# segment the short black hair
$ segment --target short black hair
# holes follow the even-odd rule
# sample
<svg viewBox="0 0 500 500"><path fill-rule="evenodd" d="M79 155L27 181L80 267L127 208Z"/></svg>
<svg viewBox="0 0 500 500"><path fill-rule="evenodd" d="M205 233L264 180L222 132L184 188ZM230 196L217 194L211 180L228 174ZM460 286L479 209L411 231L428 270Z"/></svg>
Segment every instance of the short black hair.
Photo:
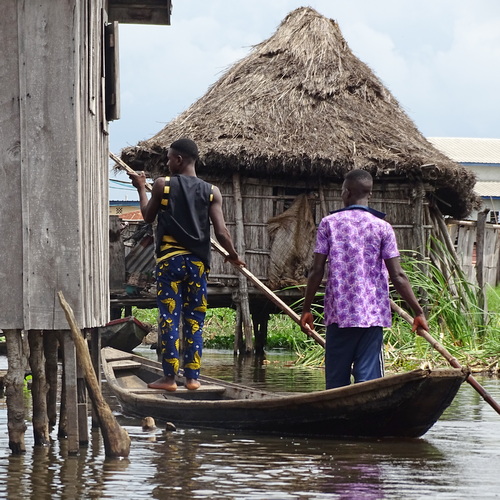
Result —
<svg viewBox="0 0 500 500"><path fill-rule="evenodd" d="M173 142L170 146L170 148L174 149L180 153L190 157L196 160L198 159L199 155L198 147L194 141L188 138L182 138Z"/></svg>
<svg viewBox="0 0 500 500"><path fill-rule="evenodd" d="M373 183L373 177L368 171L360 169L355 169L350 171L345 175L344 179L350 181L358 182L362 183L369 182Z"/></svg>
<svg viewBox="0 0 500 500"><path fill-rule="evenodd" d="M371 194L372 189L373 185L373 177L368 171L360 169L356 169L348 172L345 176L344 181L344 185L356 196L363 196Z"/></svg>

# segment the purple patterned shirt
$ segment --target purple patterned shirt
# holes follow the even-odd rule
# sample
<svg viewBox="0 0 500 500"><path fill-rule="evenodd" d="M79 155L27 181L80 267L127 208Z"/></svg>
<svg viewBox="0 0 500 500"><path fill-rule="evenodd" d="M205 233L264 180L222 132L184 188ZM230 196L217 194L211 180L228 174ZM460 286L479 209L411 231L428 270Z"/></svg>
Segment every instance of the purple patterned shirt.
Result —
<svg viewBox="0 0 500 500"><path fill-rule="evenodd" d="M340 328L377 326L390 327L392 319L388 289L388 274L384 260L399 256L395 234L390 224L362 209L351 209L337 212L323 218L318 228L315 253L328 255L328 272L324 303L325 326L336 322Z"/></svg>

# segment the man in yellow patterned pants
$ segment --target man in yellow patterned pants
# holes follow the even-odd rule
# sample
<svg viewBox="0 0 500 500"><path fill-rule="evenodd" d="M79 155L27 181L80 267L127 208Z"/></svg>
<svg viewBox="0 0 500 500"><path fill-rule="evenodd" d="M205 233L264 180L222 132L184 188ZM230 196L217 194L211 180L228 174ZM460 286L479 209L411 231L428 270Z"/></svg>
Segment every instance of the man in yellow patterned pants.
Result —
<svg viewBox="0 0 500 500"><path fill-rule="evenodd" d="M228 253L227 261L239 266L245 265L235 250L224 220L222 209L222 196L218 188L198 178L195 169L198 153L197 145L190 139L180 139L172 143L168 151L168 165L171 176L156 178L149 200L146 191L146 177L144 172L128 173L138 191L141 210L145 222L150 223L158 218L156 241L157 281L157 300L160 316L161 351L164 376L158 380L147 385L151 388L172 391L177 389L176 377L179 367L179 331L181 318L183 319L184 349L185 353L183 363L186 389L195 390L201 385L198 380L202 353L202 331L207 305L207 276L210 266L211 243L210 238L210 221L217 240Z"/></svg>

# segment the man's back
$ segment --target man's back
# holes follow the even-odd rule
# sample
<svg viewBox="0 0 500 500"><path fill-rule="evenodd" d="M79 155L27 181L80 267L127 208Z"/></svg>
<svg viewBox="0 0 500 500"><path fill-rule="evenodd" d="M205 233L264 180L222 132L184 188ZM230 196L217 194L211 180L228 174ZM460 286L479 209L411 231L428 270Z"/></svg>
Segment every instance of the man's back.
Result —
<svg viewBox="0 0 500 500"><path fill-rule="evenodd" d="M325 324L338 323L340 328L351 327L390 326L391 319L388 294L388 278L384 260L399 256L394 232L390 224L362 209L349 209L334 213L324 218L320 223L315 251L328 256L328 273L325 302Z"/></svg>

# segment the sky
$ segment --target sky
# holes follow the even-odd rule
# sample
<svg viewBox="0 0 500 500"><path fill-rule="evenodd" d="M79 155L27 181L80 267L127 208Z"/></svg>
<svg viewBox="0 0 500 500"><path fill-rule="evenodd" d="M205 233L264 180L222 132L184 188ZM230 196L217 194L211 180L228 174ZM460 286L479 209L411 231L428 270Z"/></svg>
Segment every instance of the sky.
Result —
<svg viewBox="0 0 500 500"><path fill-rule="evenodd" d="M253 46L271 37L288 13L302 6L312 7L321 14L335 20L354 55L368 65L399 102L425 137L469 137L500 138L500 102L498 89L500 84L500 2L495 0L198 0L174 0L170 26L136 25L119 24L119 34L121 119L110 123L110 150L118 155L122 149L151 137L199 98L235 63L249 54ZM110 181L110 200L138 200L135 190ZM110 178L128 180L127 176L110 172Z"/></svg>

